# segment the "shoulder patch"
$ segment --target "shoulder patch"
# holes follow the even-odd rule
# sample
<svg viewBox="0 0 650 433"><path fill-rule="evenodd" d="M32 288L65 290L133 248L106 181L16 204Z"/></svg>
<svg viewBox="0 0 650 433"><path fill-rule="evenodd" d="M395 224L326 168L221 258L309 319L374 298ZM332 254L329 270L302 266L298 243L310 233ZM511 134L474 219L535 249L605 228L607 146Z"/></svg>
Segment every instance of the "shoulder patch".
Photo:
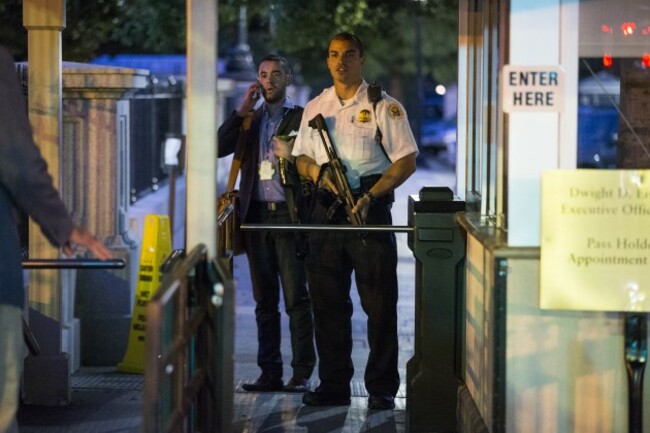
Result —
<svg viewBox="0 0 650 433"><path fill-rule="evenodd" d="M390 118L393 119L400 119L404 116L403 115L402 111L398 104L394 103L391 103L388 107L388 113Z"/></svg>

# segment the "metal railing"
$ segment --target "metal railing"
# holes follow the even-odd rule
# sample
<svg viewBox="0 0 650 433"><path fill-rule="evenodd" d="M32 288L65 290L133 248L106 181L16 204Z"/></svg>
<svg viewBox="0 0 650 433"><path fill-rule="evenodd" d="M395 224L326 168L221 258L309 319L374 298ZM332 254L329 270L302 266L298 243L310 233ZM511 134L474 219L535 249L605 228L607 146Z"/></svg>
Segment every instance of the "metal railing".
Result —
<svg viewBox="0 0 650 433"><path fill-rule="evenodd" d="M161 285L147 305L146 354L144 402L144 429L145 433L174 432L230 432L232 427L233 389L234 285L232 278L232 231L234 227L234 209L231 205L225 207L218 215L218 224L217 260L210 261L207 257L207 247L201 243L185 256L175 251L163 267L164 277Z"/></svg>
<svg viewBox="0 0 650 433"><path fill-rule="evenodd" d="M232 405L232 338L234 331L232 304L233 293L231 272L218 261L208 261L207 248L202 244L197 246L184 258L171 266L171 272L165 275L161 287L147 305L146 358L144 408L144 422L145 432L228 432L231 427Z"/></svg>
<svg viewBox="0 0 650 433"><path fill-rule="evenodd" d="M219 213L217 219L218 230L217 247L219 252L218 257L221 257L229 263L231 272L232 270L232 260L234 253L234 247L233 236L236 229L235 224L236 224L235 215L235 207L231 204L227 204Z"/></svg>
<svg viewBox="0 0 650 433"><path fill-rule="evenodd" d="M121 269L127 265L123 259L102 260L96 259L27 259L22 261L21 265L23 269ZM40 355L41 350L37 340L23 316L23 339L31 355L36 356Z"/></svg>
<svg viewBox="0 0 650 433"><path fill-rule="evenodd" d="M109 260L91 259L24 259L21 263L23 269L123 269L126 265L125 259L113 259Z"/></svg>
<svg viewBox="0 0 650 433"><path fill-rule="evenodd" d="M151 76L149 85L129 98L130 110L129 122L130 140L129 154L130 158L130 202L133 203L158 188L168 177L168 173L165 169L164 160L164 145L167 134L180 136L182 131L183 103L184 92L182 83L169 79L159 80L156 76Z"/></svg>
<svg viewBox="0 0 650 433"><path fill-rule="evenodd" d="M414 233L414 228L410 226L386 225L339 225L317 224L301 224L297 225L285 224L249 224L247 223L240 226L242 231L257 231L270 230L285 231L308 232L324 231L331 232L382 232L405 233Z"/></svg>

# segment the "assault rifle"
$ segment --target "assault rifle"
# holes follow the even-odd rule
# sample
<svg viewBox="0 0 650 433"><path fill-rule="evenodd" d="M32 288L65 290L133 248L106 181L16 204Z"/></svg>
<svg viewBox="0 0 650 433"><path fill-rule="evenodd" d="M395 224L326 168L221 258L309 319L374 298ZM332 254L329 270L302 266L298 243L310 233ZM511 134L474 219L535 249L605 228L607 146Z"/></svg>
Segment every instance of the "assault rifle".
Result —
<svg viewBox="0 0 650 433"><path fill-rule="evenodd" d="M323 116L319 113L307 123L312 128L317 129L322 141L329 160L329 171L336 189L336 201L331 209L336 209L339 205L344 205L346 213L350 221L354 225L364 225L364 221L359 213L352 213L352 209L355 205L354 198L347 178L345 175L345 169L333 145L331 137Z"/></svg>

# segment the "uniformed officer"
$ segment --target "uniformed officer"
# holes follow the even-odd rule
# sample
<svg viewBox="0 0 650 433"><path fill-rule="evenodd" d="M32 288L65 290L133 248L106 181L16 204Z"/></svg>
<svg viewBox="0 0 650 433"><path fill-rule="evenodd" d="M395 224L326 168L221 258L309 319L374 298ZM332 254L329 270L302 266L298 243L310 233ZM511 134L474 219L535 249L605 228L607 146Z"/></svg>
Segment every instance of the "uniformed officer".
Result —
<svg viewBox="0 0 650 433"><path fill-rule="evenodd" d="M299 173L314 180L320 188L312 212L311 222L317 224L350 224L344 212L333 209L334 200L323 189L333 187L323 166L329 162L319 131L309 126L309 121L319 114L323 115L354 197L355 205L351 212L360 213L367 225L392 225L390 209L394 190L414 173L418 150L404 108L398 101L384 93L369 99L369 86L362 76L364 57L362 41L351 33L339 33L328 42L327 65L335 84L306 105L293 151ZM397 309L398 286L396 269L397 259L395 235L389 232L371 232L361 236L357 232L310 232L306 266L315 322L315 332L319 361L320 387L303 395L303 403L317 406L350 404L350 381L353 376L351 327L352 303L350 298L351 278L353 270L363 309L368 316L368 340L370 351L364 377L369 396L368 405L369 409L393 409L400 382L398 370Z"/></svg>

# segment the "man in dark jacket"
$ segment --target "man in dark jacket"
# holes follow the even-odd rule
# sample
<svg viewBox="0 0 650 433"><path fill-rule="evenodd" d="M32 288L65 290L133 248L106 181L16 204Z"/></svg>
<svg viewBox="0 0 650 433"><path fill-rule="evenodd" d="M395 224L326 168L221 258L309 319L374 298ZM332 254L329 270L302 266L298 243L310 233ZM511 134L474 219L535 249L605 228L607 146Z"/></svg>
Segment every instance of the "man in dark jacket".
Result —
<svg viewBox="0 0 650 433"><path fill-rule="evenodd" d="M15 416L18 405L18 398L24 354L22 327L22 317L24 302L23 276L20 259L20 248L15 208L21 208L39 225L44 235L53 246L60 247L66 255L72 255L71 243L86 247L99 259L108 259L112 255L104 245L85 229L77 226L73 223L48 174L47 166L33 140L23 96L21 91L12 57L4 48L0 47L0 210L0 432L17 432Z"/></svg>
<svg viewBox="0 0 650 433"><path fill-rule="evenodd" d="M287 224L299 222L304 206L300 181L291 156L293 137L297 132L301 119L303 108L295 105L285 94L292 78L288 63L283 57L271 55L261 59L258 72L258 81L248 88L240 105L219 129L219 157L234 153L244 119L253 109L262 95L263 103L254 111L242 154L234 156L241 159L241 178L239 186L241 221L260 224ZM244 389L250 391L272 391L305 392L315 365L312 312L306 284L301 237L292 232L272 231L244 231L244 246L248 259L256 308L255 312L258 331L258 364L262 372L255 382L242 385ZM293 376L283 385L279 303L280 281L284 296L285 309L288 315L291 337Z"/></svg>

